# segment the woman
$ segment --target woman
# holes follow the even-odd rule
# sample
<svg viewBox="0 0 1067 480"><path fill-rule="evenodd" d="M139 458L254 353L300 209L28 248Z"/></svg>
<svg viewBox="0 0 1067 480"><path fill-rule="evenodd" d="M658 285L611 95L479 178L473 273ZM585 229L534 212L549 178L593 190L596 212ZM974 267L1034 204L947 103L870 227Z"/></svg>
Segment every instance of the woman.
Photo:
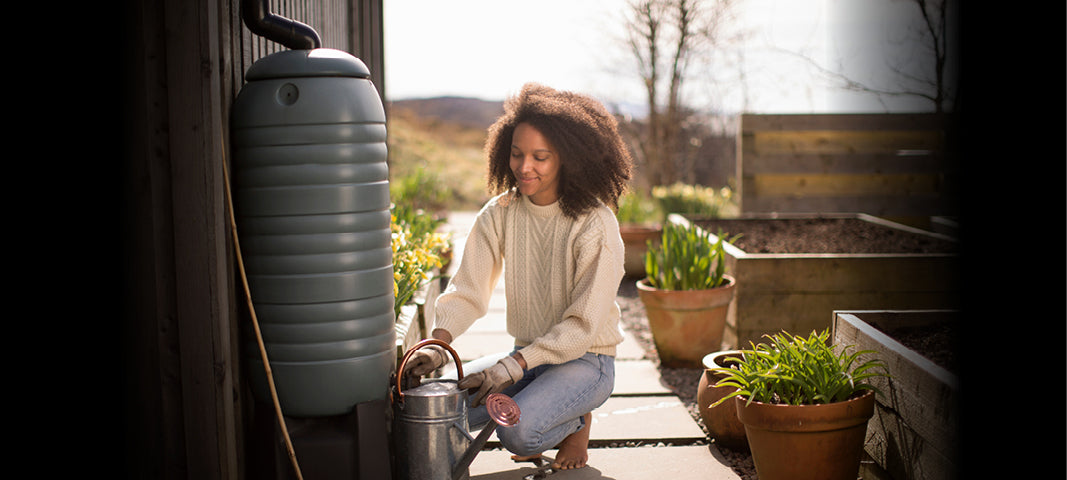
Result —
<svg viewBox="0 0 1067 480"><path fill-rule="evenodd" d="M614 354L622 336L615 296L623 274L624 252L614 211L631 175L631 159L612 115L597 101L584 95L556 90L536 84L526 84L518 95L505 101L505 113L490 127L486 144L490 190L495 196L481 209L469 235L458 270L436 303L433 337L450 343L486 313L491 293L502 273L505 278L508 333L515 338L515 350L485 368L472 361L458 387L471 391L469 418L472 429L478 429L489 421L483 402L487 395L498 391L513 397L522 412L518 426L496 430L501 443L520 461L537 459L546 449L559 448L553 467L561 470L586 466L591 411L607 400L614 386ZM442 348L432 344L412 354L406 371L421 377L444 365L451 356Z"/></svg>

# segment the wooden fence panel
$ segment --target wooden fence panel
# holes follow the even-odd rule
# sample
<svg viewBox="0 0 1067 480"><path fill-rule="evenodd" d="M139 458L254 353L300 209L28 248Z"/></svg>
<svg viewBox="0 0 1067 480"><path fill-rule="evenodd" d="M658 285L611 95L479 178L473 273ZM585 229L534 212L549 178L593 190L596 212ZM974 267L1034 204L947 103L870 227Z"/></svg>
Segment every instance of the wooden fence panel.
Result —
<svg viewBox="0 0 1067 480"><path fill-rule="evenodd" d="M820 115L742 115L738 153L739 198L742 213L864 213L920 227L928 227L930 216L955 216L955 179L957 172L952 157L947 154L947 117L935 114L824 114Z"/></svg>

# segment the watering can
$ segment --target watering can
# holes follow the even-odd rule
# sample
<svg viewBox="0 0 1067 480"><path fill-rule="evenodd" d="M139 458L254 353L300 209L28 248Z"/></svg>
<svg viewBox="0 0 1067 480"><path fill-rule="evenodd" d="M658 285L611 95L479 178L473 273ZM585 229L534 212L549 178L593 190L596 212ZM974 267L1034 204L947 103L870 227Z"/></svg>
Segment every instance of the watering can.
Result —
<svg viewBox="0 0 1067 480"><path fill-rule="evenodd" d="M434 339L426 339L414 346L403 356L397 372L395 389L392 393L394 449L396 456L396 472L398 480L465 480L470 477L468 467L498 425L509 427L519 423L520 411L515 401L506 395L498 393L487 395L485 404L492 421L474 438L468 433L467 392L458 388L458 383L463 377L462 365L456 352L445 342ZM456 363L457 379L426 379L417 387L403 391L400 386L406 362L415 351L429 344L437 344L449 351Z"/></svg>

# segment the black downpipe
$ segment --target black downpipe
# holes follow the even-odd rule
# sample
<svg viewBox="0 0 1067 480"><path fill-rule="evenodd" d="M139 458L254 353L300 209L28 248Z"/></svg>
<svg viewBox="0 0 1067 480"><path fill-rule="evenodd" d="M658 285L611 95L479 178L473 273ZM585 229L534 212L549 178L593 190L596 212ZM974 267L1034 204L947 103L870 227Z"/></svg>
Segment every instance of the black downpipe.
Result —
<svg viewBox="0 0 1067 480"><path fill-rule="evenodd" d="M242 19L249 30L256 34L295 50L309 50L321 47L321 39L315 30L306 24L270 13L269 0L242 0L241 7Z"/></svg>

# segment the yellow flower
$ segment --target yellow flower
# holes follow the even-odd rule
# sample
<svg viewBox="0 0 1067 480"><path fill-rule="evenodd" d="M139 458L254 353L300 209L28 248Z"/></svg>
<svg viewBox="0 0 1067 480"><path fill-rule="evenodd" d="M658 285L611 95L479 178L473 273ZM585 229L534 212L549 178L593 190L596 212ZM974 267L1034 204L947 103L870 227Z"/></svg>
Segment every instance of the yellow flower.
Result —
<svg viewBox="0 0 1067 480"><path fill-rule="evenodd" d="M443 265L441 255L450 249L450 237L446 234L438 232L426 232L424 227L412 225L405 222L399 222L395 213L391 218L391 244L393 257L395 309L398 315L401 306L410 300L411 296L429 280L431 271Z"/></svg>

